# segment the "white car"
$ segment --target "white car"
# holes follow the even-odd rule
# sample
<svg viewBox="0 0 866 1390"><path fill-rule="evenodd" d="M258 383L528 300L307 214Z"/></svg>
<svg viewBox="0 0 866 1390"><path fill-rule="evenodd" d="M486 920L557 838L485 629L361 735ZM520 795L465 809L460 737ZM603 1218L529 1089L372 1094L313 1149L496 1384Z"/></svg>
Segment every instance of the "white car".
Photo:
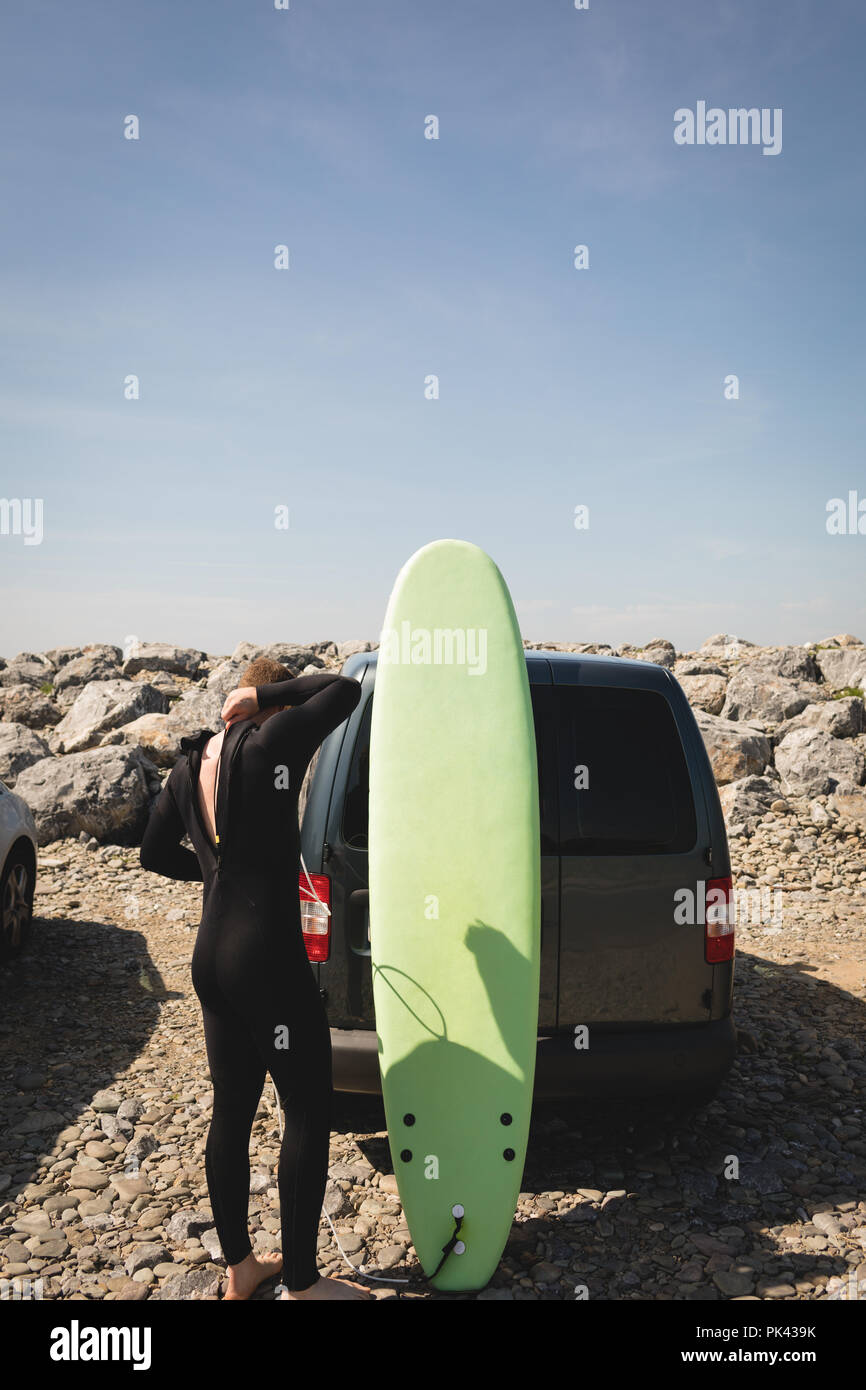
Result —
<svg viewBox="0 0 866 1390"><path fill-rule="evenodd" d="M37 848L36 825L32 814L25 801L0 782L0 962L19 952L26 941L31 921L36 878Z"/></svg>

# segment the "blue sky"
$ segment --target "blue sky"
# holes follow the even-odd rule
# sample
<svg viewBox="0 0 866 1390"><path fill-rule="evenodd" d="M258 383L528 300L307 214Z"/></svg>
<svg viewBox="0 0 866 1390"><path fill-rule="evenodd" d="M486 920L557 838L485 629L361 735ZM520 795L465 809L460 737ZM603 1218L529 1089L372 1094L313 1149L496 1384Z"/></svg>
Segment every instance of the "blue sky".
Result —
<svg viewBox="0 0 866 1390"><path fill-rule="evenodd" d="M0 272L2 335L0 497L44 499L42 543L0 534L0 654L136 636L227 652L238 642L378 636L395 573L418 547L441 536L472 540L493 556L511 588L524 636L536 640L642 641L664 635L685 651L720 630L764 643L813 640L846 630L866 639L866 535L827 535L826 501L866 488L864 461L864 14L854 1L685 4L595 0L581 13L570 0L430 5L407 1L292 0L287 12L263 0L56 4L33 0L3 17ZM674 144L674 111L697 104L783 109L783 151ZM274 246L289 245L290 269L274 270ZM589 245L589 269L573 269L575 244ZM126 115L140 117L140 140L123 139ZM127 374L139 375L140 400L123 399ZM739 375L740 400L723 398L727 374ZM589 530L573 528L575 505L589 506ZM440 399L424 399L427 374L439 376ZM277 505L289 507L289 530L274 529ZM439 140L423 138L429 114L439 117Z"/></svg>

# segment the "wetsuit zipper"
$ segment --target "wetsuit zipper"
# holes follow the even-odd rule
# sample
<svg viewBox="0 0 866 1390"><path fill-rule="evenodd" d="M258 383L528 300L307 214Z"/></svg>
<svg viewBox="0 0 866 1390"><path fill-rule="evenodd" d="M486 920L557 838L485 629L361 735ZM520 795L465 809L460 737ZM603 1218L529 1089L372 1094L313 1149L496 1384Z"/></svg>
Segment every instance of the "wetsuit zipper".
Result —
<svg viewBox="0 0 866 1390"><path fill-rule="evenodd" d="M225 835L220 833L220 820L219 811L223 809L223 818L225 818L229 804L229 796L231 772L239 750L243 742L253 726L250 726L240 734L230 756L226 777L226 783L225 792L221 803L219 797L219 788L218 781L216 786L217 800L215 819L217 873L220 873L225 842Z"/></svg>
<svg viewBox="0 0 866 1390"><path fill-rule="evenodd" d="M220 875L225 836L220 833L220 820L219 813L223 804L227 805L231 773L235 758L252 725L241 733L230 756L226 777L225 793L221 802L218 793L219 789L217 784L217 814L215 818L215 835L216 843L214 844L202 818L198 796L198 785L201 763L201 748L197 750L196 774L194 778L191 764L188 759L188 767L191 789L191 797L197 819L216 861L217 874Z"/></svg>

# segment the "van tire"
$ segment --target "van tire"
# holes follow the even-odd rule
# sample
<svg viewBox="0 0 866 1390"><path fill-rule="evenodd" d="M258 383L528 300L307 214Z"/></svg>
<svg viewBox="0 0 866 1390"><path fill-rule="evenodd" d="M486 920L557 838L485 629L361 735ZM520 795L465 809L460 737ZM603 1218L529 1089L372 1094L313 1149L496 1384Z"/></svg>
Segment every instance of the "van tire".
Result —
<svg viewBox="0 0 866 1390"><path fill-rule="evenodd" d="M0 879L0 962L4 962L20 954L28 943L32 918L35 883L35 872L32 853L27 846L17 845L11 850Z"/></svg>

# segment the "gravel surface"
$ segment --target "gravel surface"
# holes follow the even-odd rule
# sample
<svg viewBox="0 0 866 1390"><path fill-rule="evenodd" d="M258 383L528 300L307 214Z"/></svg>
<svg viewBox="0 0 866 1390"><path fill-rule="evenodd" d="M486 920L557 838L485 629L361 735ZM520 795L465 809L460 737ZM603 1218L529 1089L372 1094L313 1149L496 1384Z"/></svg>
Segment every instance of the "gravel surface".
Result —
<svg viewBox="0 0 866 1390"><path fill-rule="evenodd" d="M445 1295L426 1286L403 1220L379 1101L338 1095L326 1205L350 1261L391 1282L370 1284L378 1298L534 1300L866 1299L866 1135L863 1124L866 939L863 928L866 830L807 809L767 814L748 832L731 837L735 884L783 889L783 925L739 925L735 995L740 1054L717 1099L694 1115L629 1106L600 1108L550 1100L536 1105L522 1192L507 1249L491 1285L480 1294ZM198 1004L188 975L200 904L200 885L168 882L140 870L137 850L67 839L42 847L34 926L28 952L0 972L4 1000L0 1047L0 1278L38 1280L43 1299L216 1299L224 1282L224 1267L209 1208L203 1161L211 1097ZM252 1129L250 1218L256 1249L279 1248L279 1218L275 1174L279 1145L278 1119L269 1082ZM320 1235L320 1270L349 1274L323 1216Z"/></svg>

